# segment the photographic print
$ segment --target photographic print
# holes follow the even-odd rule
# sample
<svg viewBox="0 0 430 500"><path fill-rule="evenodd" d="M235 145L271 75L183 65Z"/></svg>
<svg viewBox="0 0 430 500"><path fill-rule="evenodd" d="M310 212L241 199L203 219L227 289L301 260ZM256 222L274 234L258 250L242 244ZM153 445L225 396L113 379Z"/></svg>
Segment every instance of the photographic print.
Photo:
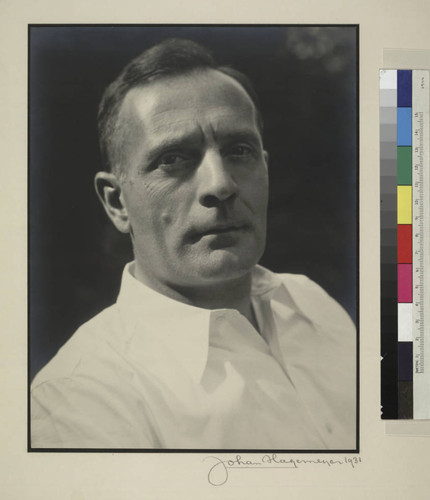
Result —
<svg viewBox="0 0 430 500"><path fill-rule="evenodd" d="M358 25L29 25L29 451L190 451L229 450L298 452L358 451Z"/></svg>

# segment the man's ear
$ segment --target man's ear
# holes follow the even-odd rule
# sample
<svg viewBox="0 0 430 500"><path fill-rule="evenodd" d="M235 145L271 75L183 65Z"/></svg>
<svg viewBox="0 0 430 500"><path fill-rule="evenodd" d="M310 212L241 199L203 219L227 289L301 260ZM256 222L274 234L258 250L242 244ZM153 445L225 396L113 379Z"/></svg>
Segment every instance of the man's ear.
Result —
<svg viewBox="0 0 430 500"><path fill-rule="evenodd" d="M268 169L269 161L269 155L267 151L265 150L263 150L263 155L266 166L266 169Z"/></svg>
<svg viewBox="0 0 430 500"><path fill-rule="evenodd" d="M130 223L127 209L124 203L124 198L121 185L116 175L112 173L101 171L96 174L95 179L95 188L98 196L108 216L119 231L123 233L128 233L130 230Z"/></svg>

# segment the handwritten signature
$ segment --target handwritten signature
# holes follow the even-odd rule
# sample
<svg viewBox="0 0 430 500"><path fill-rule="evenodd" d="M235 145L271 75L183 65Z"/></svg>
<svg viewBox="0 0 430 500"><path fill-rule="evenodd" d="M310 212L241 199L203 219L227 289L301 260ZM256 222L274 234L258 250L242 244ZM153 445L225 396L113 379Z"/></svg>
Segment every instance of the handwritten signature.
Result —
<svg viewBox="0 0 430 500"><path fill-rule="evenodd" d="M361 457L340 457L335 459L331 458L314 458L310 459L302 458L284 458L278 457L276 453L272 453L263 455L257 459L252 460L244 458L240 455L236 455L233 459L224 460L215 456L208 456L203 459L211 463L207 478L209 483L214 486L220 486L226 483L229 477L229 469L271 469L275 468L296 469L303 466L314 465L322 465L327 467L347 465L354 469L361 461Z"/></svg>

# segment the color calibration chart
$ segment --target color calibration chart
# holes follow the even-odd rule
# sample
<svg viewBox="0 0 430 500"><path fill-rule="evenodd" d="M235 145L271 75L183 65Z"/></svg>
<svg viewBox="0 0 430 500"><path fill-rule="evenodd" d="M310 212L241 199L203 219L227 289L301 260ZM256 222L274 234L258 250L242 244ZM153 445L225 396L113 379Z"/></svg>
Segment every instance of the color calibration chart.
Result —
<svg viewBox="0 0 430 500"><path fill-rule="evenodd" d="M430 419L430 414L430 194L429 153L429 70L380 70L380 159L381 231L381 418L386 419Z"/></svg>

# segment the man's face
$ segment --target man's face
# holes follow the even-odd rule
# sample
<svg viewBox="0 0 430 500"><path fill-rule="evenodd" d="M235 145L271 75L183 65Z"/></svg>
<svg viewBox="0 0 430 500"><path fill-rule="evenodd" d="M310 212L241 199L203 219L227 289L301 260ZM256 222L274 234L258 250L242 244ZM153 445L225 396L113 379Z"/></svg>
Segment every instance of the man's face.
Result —
<svg viewBox="0 0 430 500"><path fill-rule="evenodd" d="M129 217L137 268L136 273L150 283L174 288L189 287L205 287L228 282L246 276L262 255L265 243L268 182L266 157L257 123L256 110L249 96L235 80L215 70L204 70L181 76L166 78L132 90L126 96L120 114L123 141L124 175L122 182L122 198Z"/></svg>

